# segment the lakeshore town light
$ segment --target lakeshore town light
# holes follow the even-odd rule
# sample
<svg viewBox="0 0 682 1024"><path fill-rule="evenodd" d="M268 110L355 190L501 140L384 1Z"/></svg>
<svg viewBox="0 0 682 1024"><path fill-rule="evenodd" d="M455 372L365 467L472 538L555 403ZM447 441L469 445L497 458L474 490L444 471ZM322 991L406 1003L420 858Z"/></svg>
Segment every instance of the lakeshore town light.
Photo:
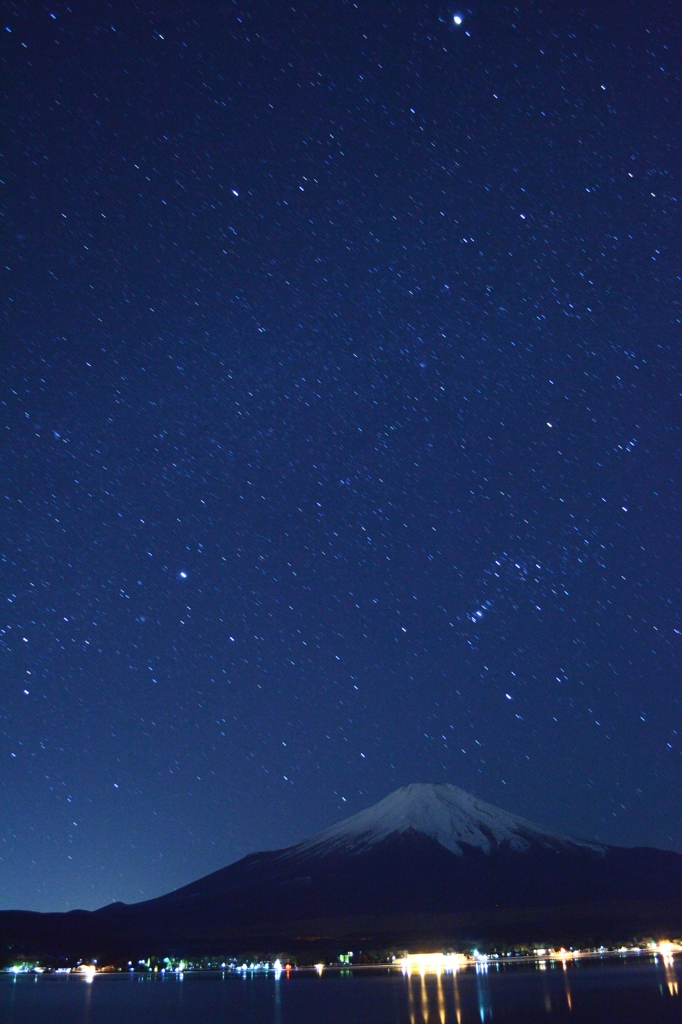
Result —
<svg viewBox="0 0 682 1024"><path fill-rule="evenodd" d="M682 943L668 940L662 940L657 943L652 943L651 946L652 951L662 956L664 960L672 962L674 955L682 953Z"/></svg>
<svg viewBox="0 0 682 1024"><path fill-rule="evenodd" d="M446 970L455 971L467 963L467 959L463 954L447 953L418 953L416 954L408 954L396 961L402 968L404 972L417 971L421 973Z"/></svg>

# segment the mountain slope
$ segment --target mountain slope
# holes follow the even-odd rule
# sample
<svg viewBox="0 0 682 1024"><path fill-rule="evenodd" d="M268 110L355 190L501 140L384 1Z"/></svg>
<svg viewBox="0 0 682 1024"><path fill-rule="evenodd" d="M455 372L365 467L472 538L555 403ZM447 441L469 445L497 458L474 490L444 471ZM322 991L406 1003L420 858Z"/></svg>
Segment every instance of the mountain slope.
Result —
<svg viewBox="0 0 682 1024"><path fill-rule="evenodd" d="M368 809L290 848L254 854L155 900L132 905L114 904L91 913L48 915L0 912L0 940L7 949L106 956L223 953L259 950L399 944L440 945L452 942L521 941L558 942L624 939L635 933L654 934L682 928L682 854L652 849L625 849L578 840L539 826L486 803L451 785L415 785L402 788Z"/></svg>
<svg viewBox="0 0 682 1024"><path fill-rule="evenodd" d="M365 849L393 835L400 835L411 831L432 839L455 854L462 854L465 847L478 848L487 853L504 844L513 850L524 850L534 843L557 849L571 846L604 851L605 847L577 840L537 825L485 802L451 784L412 784L397 790L375 805L297 845L294 849L303 852L320 854L325 851L352 852Z"/></svg>

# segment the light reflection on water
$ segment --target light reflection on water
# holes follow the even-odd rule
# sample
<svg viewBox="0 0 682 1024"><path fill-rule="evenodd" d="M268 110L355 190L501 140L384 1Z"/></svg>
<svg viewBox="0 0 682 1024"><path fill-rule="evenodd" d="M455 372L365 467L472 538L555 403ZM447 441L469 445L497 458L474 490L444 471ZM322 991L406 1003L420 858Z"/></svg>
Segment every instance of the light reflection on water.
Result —
<svg viewBox="0 0 682 1024"><path fill-rule="evenodd" d="M672 954L662 956L666 981L669 992L671 996L679 996L679 989L674 960Z"/></svg>
<svg viewBox="0 0 682 1024"><path fill-rule="evenodd" d="M408 994L408 1003L410 1024L468 1024L463 1016L457 971L423 970L417 972L405 972ZM483 1024L493 1018L493 1013L486 967L477 966L476 971L478 1017Z"/></svg>
<svg viewBox="0 0 682 1024"><path fill-rule="evenodd" d="M563 963L564 979L564 988L566 1000L569 1011L572 1011L572 1002L568 971L566 962Z"/></svg>
<svg viewBox="0 0 682 1024"><path fill-rule="evenodd" d="M659 952L628 961L617 958L590 961L561 955L524 963L480 958L478 962L445 967L416 962L410 969L365 968L286 971L209 974L104 976L0 976L0 1020L13 1024L111 1024L137 1020L150 1024L344 1024L458 1024L595 1024L620 1024L624 1020L638 1024L679 1023L682 1019L679 977L682 961L671 953Z"/></svg>
<svg viewBox="0 0 682 1024"><path fill-rule="evenodd" d="M410 1024L485 1024L494 1018L494 1003L490 982L490 961L482 960L472 966L445 969L423 965L411 970L403 968L402 972L407 984L407 998ZM572 1015L574 999L571 982L570 956L566 955L536 961L534 967L537 972L545 972L539 979L544 1010L548 1018L560 1012ZM663 955L655 954L652 963L663 967L665 982L669 996L679 997L678 967L672 954ZM470 978L475 975L476 1008L470 1004L464 1012L460 990L461 978ZM517 965L494 963L492 974L512 972ZM553 984L560 969L562 985ZM522 969L527 970L529 965L524 965Z"/></svg>

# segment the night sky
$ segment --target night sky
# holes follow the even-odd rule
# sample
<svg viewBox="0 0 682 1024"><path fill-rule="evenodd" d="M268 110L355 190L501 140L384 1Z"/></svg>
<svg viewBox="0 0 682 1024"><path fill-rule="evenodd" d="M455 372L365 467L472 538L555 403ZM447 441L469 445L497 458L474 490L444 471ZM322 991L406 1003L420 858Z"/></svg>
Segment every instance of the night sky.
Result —
<svg viewBox="0 0 682 1024"><path fill-rule="evenodd" d="M681 512L682 20L677 3L479 3L457 9L437 1L165 2L6 4L2 27L4 234L0 431L0 906L47 910L153 897L255 850L289 845L411 782L450 782L548 826L614 843L682 848Z"/></svg>

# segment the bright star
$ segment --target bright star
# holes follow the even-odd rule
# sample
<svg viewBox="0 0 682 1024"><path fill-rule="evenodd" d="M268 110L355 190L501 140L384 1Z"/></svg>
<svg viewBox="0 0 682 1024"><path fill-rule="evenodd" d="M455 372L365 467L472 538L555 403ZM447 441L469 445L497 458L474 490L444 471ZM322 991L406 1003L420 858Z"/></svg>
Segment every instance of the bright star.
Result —
<svg viewBox="0 0 682 1024"><path fill-rule="evenodd" d="M184 571L180 571L179 573L178 571L178 578L181 579L186 579L188 574Z"/></svg>
<svg viewBox="0 0 682 1024"><path fill-rule="evenodd" d="M453 17L453 22L456 26L460 26L463 22L463 17L459 14L455 14Z"/></svg>

